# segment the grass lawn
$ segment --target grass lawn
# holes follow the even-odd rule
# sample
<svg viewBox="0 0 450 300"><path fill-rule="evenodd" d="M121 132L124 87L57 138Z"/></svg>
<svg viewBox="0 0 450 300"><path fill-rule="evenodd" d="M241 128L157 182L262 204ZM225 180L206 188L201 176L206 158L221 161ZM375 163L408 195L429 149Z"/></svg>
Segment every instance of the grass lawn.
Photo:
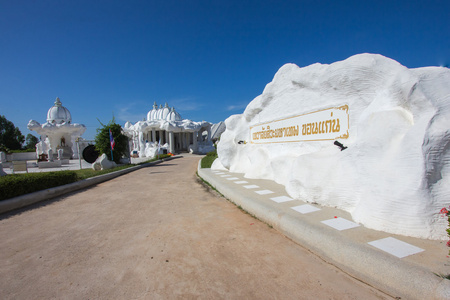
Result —
<svg viewBox="0 0 450 300"><path fill-rule="evenodd" d="M215 150L208 153L207 154L202 160L201 163L201 168L211 168L211 166L215 159L218 157L217 152L216 150Z"/></svg>

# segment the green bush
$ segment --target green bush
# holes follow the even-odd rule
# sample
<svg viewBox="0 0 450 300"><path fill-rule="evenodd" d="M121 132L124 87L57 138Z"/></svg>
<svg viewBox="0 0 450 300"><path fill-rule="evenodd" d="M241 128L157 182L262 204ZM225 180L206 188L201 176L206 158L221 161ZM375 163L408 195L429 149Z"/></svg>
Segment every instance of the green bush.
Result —
<svg viewBox="0 0 450 300"><path fill-rule="evenodd" d="M59 171L57 172L34 173L22 174L14 174L0 177L0 200L3 200L29 193L75 182L79 180L75 171Z"/></svg>
<svg viewBox="0 0 450 300"><path fill-rule="evenodd" d="M95 138L95 148L100 154L105 153L110 161L111 159L111 149L109 129L111 131L115 142L115 146L113 151L113 157L115 162L119 164L121 157L129 151L127 149L128 139L122 132L122 128L119 124L115 123L114 117L107 125L100 123L103 126L97 129L97 134Z"/></svg>
<svg viewBox="0 0 450 300"><path fill-rule="evenodd" d="M208 152L205 157L201 160L201 168L211 168L211 166L215 159L218 157L217 152L215 149L214 151Z"/></svg>

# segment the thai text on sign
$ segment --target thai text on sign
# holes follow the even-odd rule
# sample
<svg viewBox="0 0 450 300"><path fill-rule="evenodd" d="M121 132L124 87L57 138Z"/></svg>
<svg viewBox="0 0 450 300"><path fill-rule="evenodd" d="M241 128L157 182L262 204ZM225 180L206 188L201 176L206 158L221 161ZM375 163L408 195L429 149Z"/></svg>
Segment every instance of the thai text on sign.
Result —
<svg viewBox="0 0 450 300"><path fill-rule="evenodd" d="M327 140L346 139L349 135L349 122L348 105L338 107L330 108L298 116L291 117L261 124L250 127L250 141L255 144L270 143L299 142L302 141L318 141Z"/></svg>

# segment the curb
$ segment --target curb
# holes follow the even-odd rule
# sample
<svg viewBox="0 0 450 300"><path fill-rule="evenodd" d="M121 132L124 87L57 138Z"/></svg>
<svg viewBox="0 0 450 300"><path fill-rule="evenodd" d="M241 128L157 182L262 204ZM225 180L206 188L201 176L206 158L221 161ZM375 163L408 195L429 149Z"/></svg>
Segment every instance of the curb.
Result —
<svg viewBox="0 0 450 300"><path fill-rule="evenodd" d="M89 178L83 180L68 184L39 191L4 200L0 201L0 214L28 206L33 204L69 193L75 191L92 186L117 177L137 170L146 167L162 163L163 162L182 157L180 156L173 156L152 162L146 163L125 169L101 175Z"/></svg>
<svg viewBox="0 0 450 300"><path fill-rule="evenodd" d="M407 299L450 299L450 280L440 278L428 270L417 265L397 259L388 254L380 252L363 243L356 242L318 224L299 217L288 211L278 210L272 206L241 194L230 186L219 182L211 173L205 171L211 169L202 169L199 162L197 174L231 201L264 222L269 224L278 231L295 242L309 249L324 260L334 265L354 277L390 295L400 296Z"/></svg>

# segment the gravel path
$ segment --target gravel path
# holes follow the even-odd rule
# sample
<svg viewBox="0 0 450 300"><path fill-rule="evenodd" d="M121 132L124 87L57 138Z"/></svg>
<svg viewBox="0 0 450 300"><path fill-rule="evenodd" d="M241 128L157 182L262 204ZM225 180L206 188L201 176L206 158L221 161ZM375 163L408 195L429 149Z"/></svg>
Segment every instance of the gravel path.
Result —
<svg viewBox="0 0 450 300"><path fill-rule="evenodd" d="M142 169L78 192L70 194L18 212L0 217L0 299L7 299L203 299L392 299L384 294L352 278L281 235L261 222L244 213L225 199L210 192L198 182L195 173L199 156L187 156Z"/></svg>

